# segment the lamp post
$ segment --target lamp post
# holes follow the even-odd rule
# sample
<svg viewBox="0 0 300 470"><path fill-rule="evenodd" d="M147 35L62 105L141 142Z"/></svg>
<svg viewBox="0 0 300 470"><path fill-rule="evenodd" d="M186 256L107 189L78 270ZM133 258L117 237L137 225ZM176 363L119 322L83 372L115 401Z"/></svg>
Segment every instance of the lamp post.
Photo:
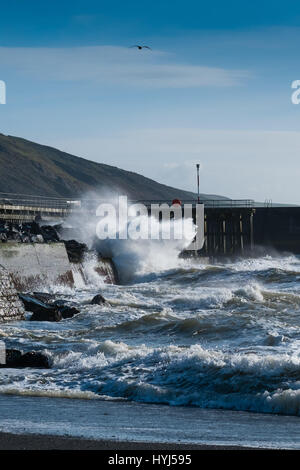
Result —
<svg viewBox="0 0 300 470"><path fill-rule="evenodd" d="M196 164L197 172L197 201L199 205L200 202L200 174L199 176L200 168L200 164Z"/></svg>

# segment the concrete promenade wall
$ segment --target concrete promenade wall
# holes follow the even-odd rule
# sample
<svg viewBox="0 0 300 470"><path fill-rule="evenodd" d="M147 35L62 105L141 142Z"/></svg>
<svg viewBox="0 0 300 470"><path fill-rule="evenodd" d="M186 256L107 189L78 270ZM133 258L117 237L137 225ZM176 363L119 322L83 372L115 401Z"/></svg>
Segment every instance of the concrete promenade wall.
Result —
<svg viewBox="0 0 300 470"><path fill-rule="evenodd" d="M64 243L8 243L0 243L0 264L6 268L9 272L18 291L22 291L34 288L34 289L46 287L52 284L61 284L73 286L74 282L71 266L68 257Z"/></svg>

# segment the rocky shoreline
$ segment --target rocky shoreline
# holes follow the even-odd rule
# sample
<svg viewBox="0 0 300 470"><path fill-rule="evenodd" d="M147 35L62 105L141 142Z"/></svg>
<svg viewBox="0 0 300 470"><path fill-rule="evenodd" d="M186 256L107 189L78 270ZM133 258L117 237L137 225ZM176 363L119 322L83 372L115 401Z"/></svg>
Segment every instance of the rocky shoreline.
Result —
<svg viewBox="0 0 300 470"><path fill-rule="evenodd" d="M70 318L81 312L76 307L68 305L67 304L55 299L55 295L47 293L34 292L33 294L19 294L19 297L23 304L25 311L33 313L29 321L44 321L55 322ZM107 302L101 294L96 294L89 303L92 305L98 304L98 306Z"/></svg>
<svg viewBox="0 0 300 470"><path fill-rule="evenodd" d="M51 364L48 357L44 353L34 351L30 351L25 353L22 351L14 349L6 349L6 357L5 364L0 364L0 368L28 368L26 367L35 368L40 368L47 369L51 368Z"/></svg>
<svg viewBox="0 0 300 470"><path fill-rule="evenodd" d="M36 291L20 291L20 287L27 283L19 281L18 272L14 272L10 267L4 267L0 265L0 322L17 321L46 322L56 322L71 319L81 311L71 303L58 300L54 294ZM5 222L0 222L0 246L4 244L14 248L5 252L6 259L11 263L12 258L16 264L21 263L25 264L26 271L30 272L32 266L26 264L34 261L29 255L24 259L22 251L18 252L14 247L33 245L45 245L46 250L43 255L47 262L52 262L51 257L47 250L48 244L65 245L64 255L71 268L82 263L86 254L89 250L86 245L75 240L62 240L59 231L60 225L56 227L41 225L37 221L30 223L17 224ZM15 349L7 349L5 364L0 364L0 368L23 368L27 367L40 368L51 368L51 363L46 355L39 351L23 351ZM106 303L104 297L99 293L90 300L91 305L101 305ZM32 284L40 285L40 279L34 278ZM30 318L25 312L31 313Z"/></svg>
<svg viewBox="0 0 300 470"><path fill-rule="evenodd" d="M31 313L30 321L56 322L72 318L75 315L81 312L75 307L74 307L55 299L55 295L41 292L36 292L32 294L17 294L24 307L25 311ZM28 351L24 353L23 351L14 349L6 349L6 357L4 365L0 363L0 368L24 368L28 367L37 368L51 368L51 363L47 355L39 351ZM93 305L101 305L107 302L101 294L97 294L91 299L90 304Z"/></svg>
<svg viewBox="0 0 300 470"><path fill-rule="evenodd" d="M37 217L36 221L25 223L16 223L0 221L0 243L53 243L60 242L65 244L66 249L70 263L78 263L82 261L86 252L88 251L87 245L79 242L74 239L64 239L63 235L64 230L61 224L53 225L46 225Z"/></svg>
<svg viewBox="0 0 300 470"><path fill-rule="evenodd" d="M0 241L3 243L9 242L32 243L55 242L60 240L60 238L57 229L59 228L59 224L56 227L44 225L40 225L37 221L25 223L15 223L3 221L0 221Z"/></svg>

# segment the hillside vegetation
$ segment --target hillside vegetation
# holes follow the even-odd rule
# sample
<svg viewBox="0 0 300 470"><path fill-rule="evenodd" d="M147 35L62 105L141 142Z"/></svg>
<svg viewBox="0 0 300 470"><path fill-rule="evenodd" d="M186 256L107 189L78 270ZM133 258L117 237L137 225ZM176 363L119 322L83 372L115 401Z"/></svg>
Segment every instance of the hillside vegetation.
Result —
<svg viewBox="0 0 300 470"><path fill-rule="evenodd" d="M139 174L120 169L116 167L91 161L63 152L51 147L38 144L21 138L0 134L0 192L4 192L51 197L61 197L74 198L93 193L98 193L107 189L115 193L124 194L135 200L142 199L171 199L175 198L188 199L195 198L195 194L158 183ZM220 196L206 195L205 198L220 198Z"/></svg>

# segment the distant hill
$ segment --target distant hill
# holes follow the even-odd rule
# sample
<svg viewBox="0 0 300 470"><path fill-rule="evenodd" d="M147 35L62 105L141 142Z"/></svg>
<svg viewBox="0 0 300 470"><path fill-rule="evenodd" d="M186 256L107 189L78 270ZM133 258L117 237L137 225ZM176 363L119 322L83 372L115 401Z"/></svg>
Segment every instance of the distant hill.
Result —
<svg viewBox="0 0 300 470"><path fill-rule="evenodd" d="M110 165L93 162L58 150L54 148L38 144L21 138L0 134L0 192L15 193L40 196L78 198L89 193L95 193L107 188L113 192L121 194L126 194L132 199L171 199L175 198L186 199L196 198L194 193L167 186L133 172L126 171ZM202 195L207 199L223 199L223 196L209 195Z"/></svg>

